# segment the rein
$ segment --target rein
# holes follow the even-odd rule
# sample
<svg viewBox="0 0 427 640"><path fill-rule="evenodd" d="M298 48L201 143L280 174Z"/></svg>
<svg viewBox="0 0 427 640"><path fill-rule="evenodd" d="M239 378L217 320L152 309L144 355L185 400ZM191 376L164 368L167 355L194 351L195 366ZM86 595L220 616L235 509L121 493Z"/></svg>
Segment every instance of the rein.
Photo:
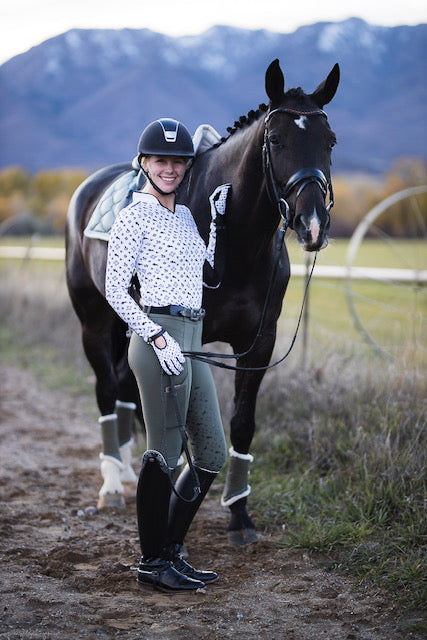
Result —
<svg viewBox="0 0 427 640"><path fill-rule="evenodd" d="M278 360L271 364L258 367L246 367L235 365L231 365L216 361L212 358L229 358L238 359L248 354L253 350L258 339L262 334L263 323L265 318L265 312L268 305L264 304L263 312L261 318L257 334L251 346L244 352L236 354L225 354L209 352L183 352L184 356L207 363L213 366L230 370L252 372L261 371L265 371L282 363L289 355L296 341L303 314L309 286L317 258L317 251L306 284L302 303L295 331L289 347L285 354Z"/></svg>
<svg viewBox="0 0 427 640"><path fill-rule="evenodd" d="M181 415L176 389L172 376L168 376L162 369L161 374L161 393L163 428L163 434L166 436L166 407L165 392L171 394L173 401L178 426L182 442L182 448L184 452L194 481L193 496L190 498L183 497L176 488L173 478L173 471L168 467L169 481L174 494L185 503L191 503L195 501L201 492L199 477L195 469L188 445L188 437L186 433L183 419ZM166 442L166 437L164 443L165 453L165 459L168 460ZM169 381L169 386L165 388L164 382L167 377Z"/></svg>

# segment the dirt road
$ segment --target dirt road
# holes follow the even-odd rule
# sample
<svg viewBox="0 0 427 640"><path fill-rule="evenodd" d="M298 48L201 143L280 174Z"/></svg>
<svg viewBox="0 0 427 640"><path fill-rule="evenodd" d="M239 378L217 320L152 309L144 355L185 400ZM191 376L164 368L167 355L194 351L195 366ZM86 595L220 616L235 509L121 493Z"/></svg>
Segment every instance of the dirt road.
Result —
<svg viewBox="0 0 427 640"><path fill-rule="evenodd" d="M303 554L277 549L274 539L266 538L245 548L229 548L226 536L227 514L219 505L220 482L201 509L187 539L191 563L201 568L212 568L220 572L220 581L197 594L168 596L139 589L133 568L139 559L134 500L130 495L125 511L118 513L92 514L100 484L98 467L99 433L92 404L43 387L30 372L6 367L0 373L1 414L0 483L0 555L1 559L0 638L46 640L99 639L172 640L399 640L422 637L398 630L396 611L386 596L376 591L360 590L347 578L326 572L317 560Z"/></svg>

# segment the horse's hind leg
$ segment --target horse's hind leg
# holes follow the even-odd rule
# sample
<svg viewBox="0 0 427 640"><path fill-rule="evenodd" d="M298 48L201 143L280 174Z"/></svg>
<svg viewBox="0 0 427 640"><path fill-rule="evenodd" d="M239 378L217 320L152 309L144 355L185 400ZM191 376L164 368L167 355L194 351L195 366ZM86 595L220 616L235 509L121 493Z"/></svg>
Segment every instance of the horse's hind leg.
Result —
<svg viewBox="0 0 427 640"><path fill-rule="evenodd" d="M88 324L82 326L82 338L85 354L94 371L96 380L95 387L97 401L101 415L98 421L100 426L102 445L102 451L100 455L100 467L103 480L103 484L99 492L98 509L111 508L109 507L123 508L125 504L124 497L124 490L121 480L121 476L124 471L124 466L120 453L118 429L118 419L116 411L116 403L118 391L118 385L112 363L110 330L111 324L107 315L104 318L106 322L101 331Z"/></svg>
<svg viewBox="0 0 427 640"><path fill-rule="evenodd" d="M121 476L125 468L120 456L117 415L115 410L119 386L113 362L113 332L116 320L114 312L103 297L93 288L79 288L77 296L74 289L71 296L74 307L82 326L82 343L87 358L95 374L95 389L97 402L101 415L99 419L102 441L101 464L101 473L104 481L99 493L98 508L113 507L124 508L124 490L121 480Z"/></svg>

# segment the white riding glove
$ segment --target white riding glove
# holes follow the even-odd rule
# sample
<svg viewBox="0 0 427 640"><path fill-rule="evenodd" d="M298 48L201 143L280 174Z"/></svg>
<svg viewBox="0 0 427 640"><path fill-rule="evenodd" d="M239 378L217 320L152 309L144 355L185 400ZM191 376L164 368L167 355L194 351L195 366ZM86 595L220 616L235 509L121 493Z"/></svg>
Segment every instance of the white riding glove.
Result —
<svg viewBox="0 0 427 640"><path fill-rule="evenodd" d="M209 198L211 210L211 216L212 222L216 225L223 225L226 210L227 200L231 188L231 184L223 184L216 188Z"/></svg>
<svg viewBox="0 0 427 640"><path fill-rule="evenodd" d="M185 358L177 341L165 331L162 335L166 343L165 348L160 348L155 345L154 341L149 344L151 344L163 370L169 375L178 375L183 369L182 365L185 361Z"/></svg>

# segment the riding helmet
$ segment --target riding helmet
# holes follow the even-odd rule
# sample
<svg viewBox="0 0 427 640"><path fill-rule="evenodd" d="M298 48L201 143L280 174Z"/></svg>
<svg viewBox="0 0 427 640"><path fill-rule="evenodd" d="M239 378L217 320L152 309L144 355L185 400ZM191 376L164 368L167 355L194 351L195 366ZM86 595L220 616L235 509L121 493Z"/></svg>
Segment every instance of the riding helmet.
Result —
<svg viewBox="0 0 427 640"><path fill-rule="evenodd" d="M139 161L143 155L160 155L186 157L190 158L194 157L194 151L193 142L190 134L186 127L181 123L171 118L162 118L151 123L145 128L140 137L137 150Z"/></svg>

